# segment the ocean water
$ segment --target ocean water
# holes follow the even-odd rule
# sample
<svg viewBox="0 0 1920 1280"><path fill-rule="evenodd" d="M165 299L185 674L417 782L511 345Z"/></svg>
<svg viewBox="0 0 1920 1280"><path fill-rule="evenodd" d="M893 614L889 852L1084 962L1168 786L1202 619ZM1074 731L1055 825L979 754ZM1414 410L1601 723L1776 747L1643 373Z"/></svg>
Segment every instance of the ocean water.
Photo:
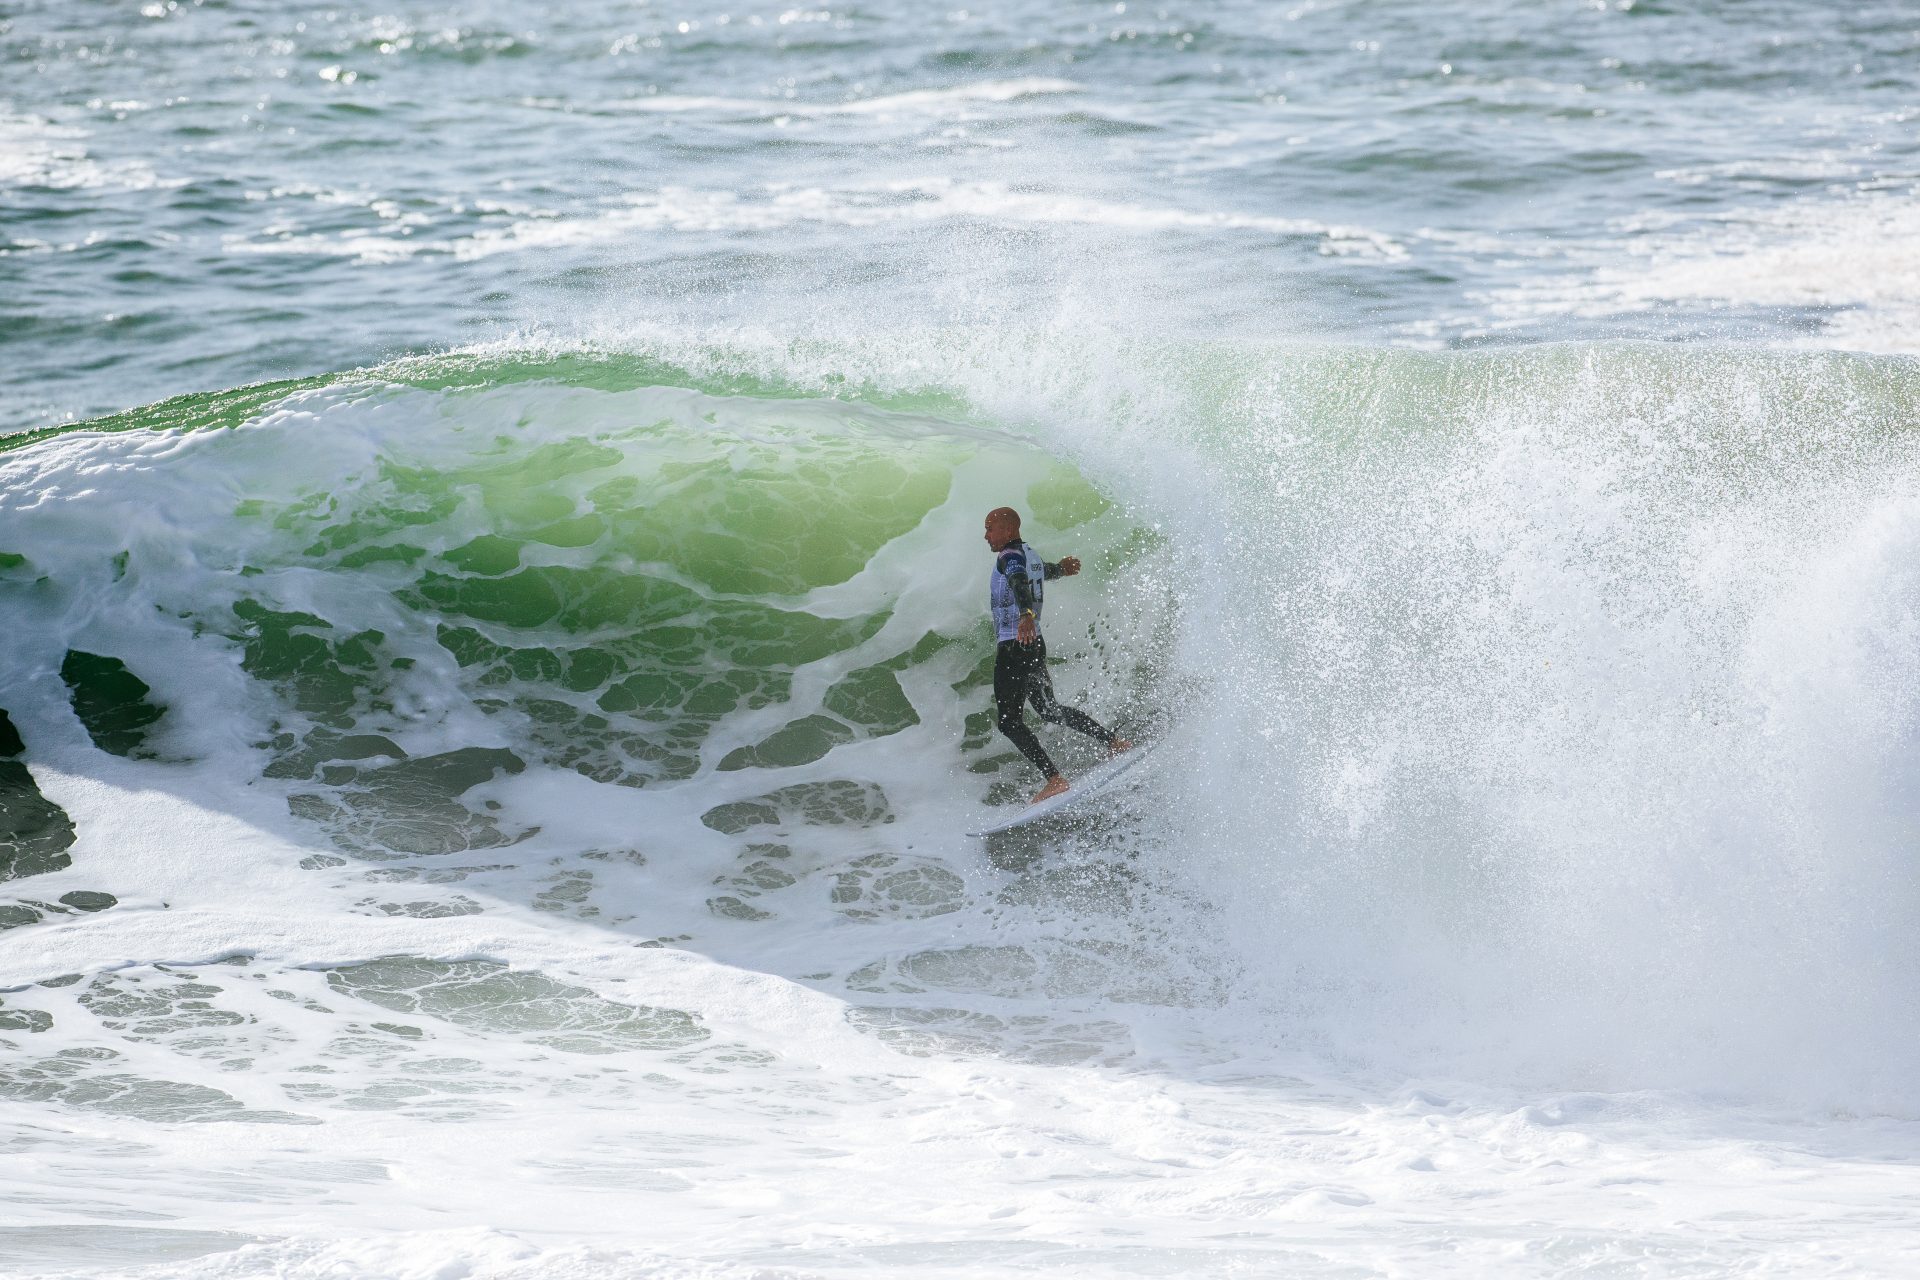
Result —
<svg viewBox="0 0 1920 1280"><path fill-rule="evenodd" d="M1920 132L1920 13L1907 4L1505 3L775 5L13 1L0 24L0 1275L205 1280L788 1280L1009 1277L1909 1276L1920 1270ZM1139 785L1080 820L981 843L959 835L1038 784L992 725L981 515L1011 502L1042 553L1087 564L1050 593L1046 628L1061 693L1128 733L1165 739ZM1070 771L1092 745L1046 730Z"/></svg>

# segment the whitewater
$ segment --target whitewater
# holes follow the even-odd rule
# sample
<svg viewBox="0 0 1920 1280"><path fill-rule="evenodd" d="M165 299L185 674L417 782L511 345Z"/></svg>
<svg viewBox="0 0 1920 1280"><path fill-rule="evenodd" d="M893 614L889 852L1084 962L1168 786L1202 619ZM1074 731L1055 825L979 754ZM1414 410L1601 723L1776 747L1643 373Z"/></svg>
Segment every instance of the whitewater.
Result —
<svg viewBox="0 0 1920 1280"><path fill-rule="evenodd" d="M0 28L0 416L0 1276L164 1280L805 1280L865 1276L1907 1276L1920 1268L1920 791L1920 394L1912 224L1919 34L1899 7L1418 6L700 9L591 3L536 17L481 1L376 14L182 4L17 6ZM1076 820L978 841L960 835L1021 805L1039 781L993 726L982 515L1011 503L1042 554L1086 564L1048 592L1047 635L1061 697L1159 748L1132 785ZM1096 745L1044 730L1070 772Z"/></svg>

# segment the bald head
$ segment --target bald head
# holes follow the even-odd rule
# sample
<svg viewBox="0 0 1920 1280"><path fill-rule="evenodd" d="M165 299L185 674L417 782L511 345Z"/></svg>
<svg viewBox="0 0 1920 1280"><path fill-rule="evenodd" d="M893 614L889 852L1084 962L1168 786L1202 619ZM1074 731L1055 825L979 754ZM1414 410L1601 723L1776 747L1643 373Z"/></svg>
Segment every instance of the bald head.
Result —
<svg viewBox="0 0 1920 1280"><path fill-rule="evenodd" d="M992 550L997 552L1020 537L1021 518L1018 512L1012 508L1003 506L990 511L985 518L985 539Z"/></svg>

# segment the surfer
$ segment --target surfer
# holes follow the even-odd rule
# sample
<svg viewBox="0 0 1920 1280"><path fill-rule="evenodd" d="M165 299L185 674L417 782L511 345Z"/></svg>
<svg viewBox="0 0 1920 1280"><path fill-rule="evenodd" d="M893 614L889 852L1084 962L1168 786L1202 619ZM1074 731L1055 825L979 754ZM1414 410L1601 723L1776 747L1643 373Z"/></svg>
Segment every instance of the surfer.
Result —
<svg viewBox="0 0 1920 1280"><path fill-rule="evenodd" d="M1001 506L985 517L985 539L997 558L990 580L990 608L997 636L994 683L998 728L1045 777L1045 786L1033 797L1034 804L1065 792L1070 786L1024 720L1024 706L1029 700L1044 722L1057 723L1105 742L1114 755L1130 749L1133 743L1112 733L1087 714L1057 702L1046 665L1046 646L1038 630L1046 580L1077 575L1081 567L1079 559L1070 556L1057 563L1046 563L1020 539L1021 517L1013 508Z"/></svg>

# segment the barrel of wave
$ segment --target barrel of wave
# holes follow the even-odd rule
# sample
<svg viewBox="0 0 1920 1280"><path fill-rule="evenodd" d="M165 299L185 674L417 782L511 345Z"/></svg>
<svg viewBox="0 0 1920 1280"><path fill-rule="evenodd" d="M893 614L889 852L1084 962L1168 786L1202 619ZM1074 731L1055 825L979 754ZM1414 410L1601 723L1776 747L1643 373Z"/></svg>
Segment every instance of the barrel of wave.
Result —
<svg viewBox="0 0 1920 1280"><path fill-rule="evenodd" d="M127 435L70 437L22 449L13 461L59 489L54 472L85 467L100 481L98 510L68 488L53 512L63 536L46 538L48 512L19 504L0 514L0 546L33 548L9 574L123 600L74 634L42 635L41 646L117 656L146 682L149 702L168 711L146 730L156 756L191 758L211 727L244 712L266 776L287 783L290 807L353 855L388 858L512 844L560 815L499 812L475 801L483 783L541 767L569 770L598 782L684 794L668 811L689 818L788 786L837 780L880 787L890 798L980 799L961 763L995 781L1014 760L992 740L986 715L984 573L973 531L984 508L1010 500L1023 504L1037 533L1082 556L1097 589L1144 556L1149 539L1076 473L1026 442L931 415L820 399L722 394L681 386L586 386L515 380L456 387L313 385L210 431L154 437L133 414ZM1116 616L1096 589L1056 625L1068 652L1107 653ZM215 672L234 652L261 698L237 707ZM131 525L108 517L123 501L168 518ZM1125 683L1134 674L1102 660L1086 674ZM151 670L143 650L198 656ZM177 406L152 425L174 427Z"/></svg>

